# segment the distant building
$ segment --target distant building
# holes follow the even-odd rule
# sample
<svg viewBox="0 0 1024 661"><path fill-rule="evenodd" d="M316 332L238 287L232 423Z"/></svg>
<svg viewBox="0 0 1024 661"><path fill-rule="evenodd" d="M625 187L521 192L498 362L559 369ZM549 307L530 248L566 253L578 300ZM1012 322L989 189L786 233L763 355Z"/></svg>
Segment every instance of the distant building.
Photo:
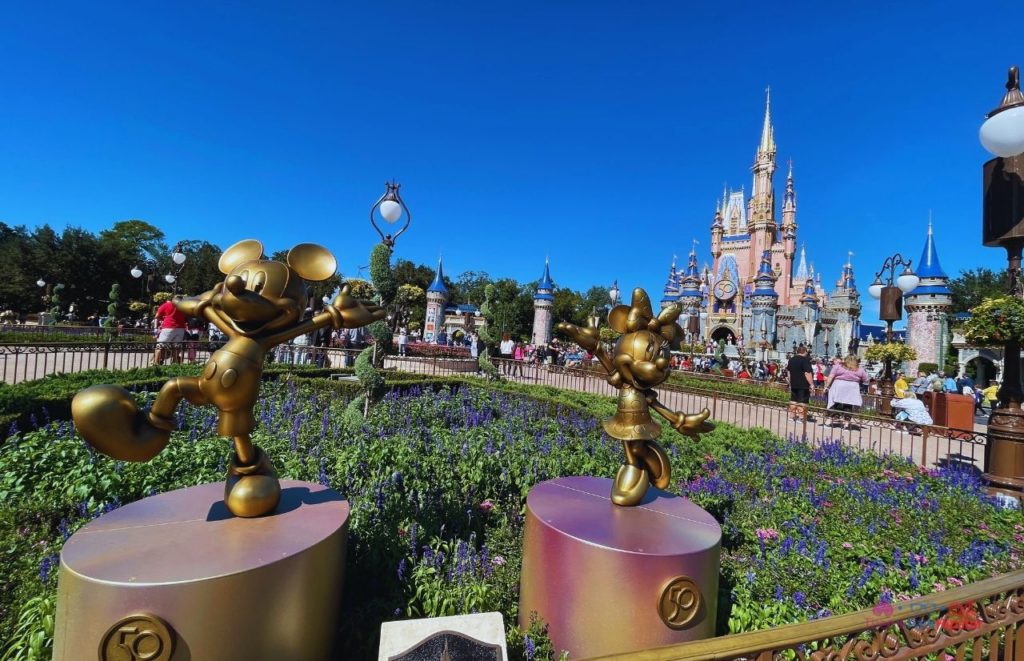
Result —
<svg viewBox="0 0 1024 661"><path fill-rule="evenodd" d="M752 194L726 189L716 206L711 227L710 253L711 263L698 270L696 250L691 251L686 269L678 272L673 259L661 301L662 307L676 302L684 309L679 324L692 330L691 317L698 320L694 343L724 341L758 357L778 358L804 343L816 356L843 355L856 347L859 336L861 306L850 259L843 267L833 290L827 292L802 246L797 257L797 208L793 169L790 163L779 219L776 212L773 178L776 168L776 146L768 96L761 137L754 157Z"/></svg>
<svg viewBox="0 0 1024 661"><path fill-rule="evenodd" d="M448 305L449 292L444 282L443 265L440 258L434 280L426 291L427 302L423 336L425 342L432 343L436 341L437 334L443 329L448 338L453 338L460 332L477 331L486 325L486 321L477 306L468 304L454 305Z"/></svg>
<svg viewBox="0 0 1024 661"><path fill-rule="evenodd" d="M536 346L548 345L552 338L554 295L554 284L551 278L548 260L546 258L543 276L538 284L534 299L534 317L531 343Z"/></svg>

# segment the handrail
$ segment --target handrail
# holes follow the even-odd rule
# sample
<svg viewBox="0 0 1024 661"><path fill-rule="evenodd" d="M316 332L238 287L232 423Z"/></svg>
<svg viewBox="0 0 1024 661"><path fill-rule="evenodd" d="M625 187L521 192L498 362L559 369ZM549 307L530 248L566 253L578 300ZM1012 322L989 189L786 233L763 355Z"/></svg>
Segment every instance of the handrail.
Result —
<svg viewBox="0 0 1024 661"><path fill-rule="evenodd" d="M777 651L792 650L815 642L832 641L842 636L850 637L836 648L834 642L827 651L819 650L814 658L843 659L853 653L859 659L882 657L889 659L914 657L958 645L1024 620L1024 569L956 588L896 603L906 615L894 618L880 616L879 607L773 628L633 652L596 657L590 661L672 661L761 657L772 659ZM907 623L933 614L939 615L935 621L928 617L923 624ZM1024 648L1023 635L1016 642L1017 659ZM869 634L871 638L857 645L862 634Z"/></svg>

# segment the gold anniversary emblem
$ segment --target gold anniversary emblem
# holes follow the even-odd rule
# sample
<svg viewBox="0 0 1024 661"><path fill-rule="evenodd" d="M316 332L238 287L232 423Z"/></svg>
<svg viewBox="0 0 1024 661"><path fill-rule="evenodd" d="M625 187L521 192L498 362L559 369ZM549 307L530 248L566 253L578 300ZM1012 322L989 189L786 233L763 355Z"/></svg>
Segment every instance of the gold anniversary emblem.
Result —
<svg viewBox="0 0 1024 661"><path fill-rule="evenodd" d="M103 638L99 650L99 661L168 661L173 653L175 639L173 632L167 624L157 616L149 614L134 614L122 619L109 628Z"/></svg>
<svg viewBox="0 0 1024 661"><path fill-rule="evenodd" d="M702 600L700 590L693 580L685 576L679 576L668 582L663 589L659 598L658 609L660 617L667 626L673 629L681 629L687 626L697 616Z"/></svg>

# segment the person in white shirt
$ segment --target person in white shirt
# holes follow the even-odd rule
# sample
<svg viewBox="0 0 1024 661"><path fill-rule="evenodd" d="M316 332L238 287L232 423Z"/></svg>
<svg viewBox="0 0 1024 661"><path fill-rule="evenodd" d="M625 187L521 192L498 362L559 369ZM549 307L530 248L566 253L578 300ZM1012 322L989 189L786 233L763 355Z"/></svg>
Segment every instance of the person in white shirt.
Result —
<svg viewBox="0 0 1024 661"><path fill-rule="evenodd" d="M933 420L930 415L924 404L912 391L908 390L905 394L905 397L891 400L891 405L897 412L895 418L899 421L907 421L922 425L929 425L933 424Z"/></svg>
<svg viewBox="0 0 1024 661"><path fill-rule="evenodd" d="M508 373L511 367L511 362L513 358L512 354L514 349L515 344L510 335L506 334L501 341L499 346L502 362L502 368L503 372Z"/></svg>
<svg viewBox="0 0 1024 661"><path fill-rule="evenodd" d="M398 339L398 351L400 356L405 356L407 348L408 342L408 334L406 329L402 327L399 332Z"/></svg>

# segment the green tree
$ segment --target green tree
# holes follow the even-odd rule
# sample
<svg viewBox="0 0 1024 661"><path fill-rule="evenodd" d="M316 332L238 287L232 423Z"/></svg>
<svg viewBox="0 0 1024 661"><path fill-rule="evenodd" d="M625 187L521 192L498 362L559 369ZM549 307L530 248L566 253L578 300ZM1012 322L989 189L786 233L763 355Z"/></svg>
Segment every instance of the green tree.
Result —
<svg viewBox="0 0 1024 661"><path fill-rule="evenodd" d="M397 259L393 269L394 276L399 286L404 285L411 285L419 287L425 291L433 281L435 271L428 266L415 264L409 260L403 259Z"/></svg>
<svg viewBox="0 0 1024 661"><path fill-rule="evenodd" d="M407 325L414 321L422 324L425 311L425 290L417 285L407 284L400 284L394 302L395 325Z"/></svg>
<svg viewBox="0 0 1024 661"><path fill-rule="evenodd" d="M186 256L186 262L180 267L177 283L180 291L186 295L197 295L209 290L225 276L219 271L218 264L222 251L219 247L206 241L191 240L181 242L180 249Z"/></svg>
<svg viewBox="0 0 1024 661"><path fill-rule="evenodd" d="M584 311L584 299L579 293L567 288L557 287L553 293L554 298L553 317L555 322L569 322L579 326L586 326L590 310Z"/></svg>
<svg viewBox="0 0 1024 661"><path fill-rule="evenodd" d="M490 277L485 271L465 271L459 275L454 284L454 294L451 300L451 304L471 304L479 306L484 300L486 286L492 282Z"/></svg>
<svg viewBox="0 0 1024 661"><path fill-rule="evenodd" d="M370 282L364 279L355 278L344 281L349 288L350 295L359 300L364 301L376 300L377 296L376 290Z"/></svg>
<svg viewBox="0 0 1024 661"><path fill-rule="evenodd" d="M952 294L952 309L952 313L968 312L986 299L1004 295L1007 290L1007 283L1005 275L984 267L980 267L975 269L962 271L959 276L949 281L949 288Z"/></svg>

